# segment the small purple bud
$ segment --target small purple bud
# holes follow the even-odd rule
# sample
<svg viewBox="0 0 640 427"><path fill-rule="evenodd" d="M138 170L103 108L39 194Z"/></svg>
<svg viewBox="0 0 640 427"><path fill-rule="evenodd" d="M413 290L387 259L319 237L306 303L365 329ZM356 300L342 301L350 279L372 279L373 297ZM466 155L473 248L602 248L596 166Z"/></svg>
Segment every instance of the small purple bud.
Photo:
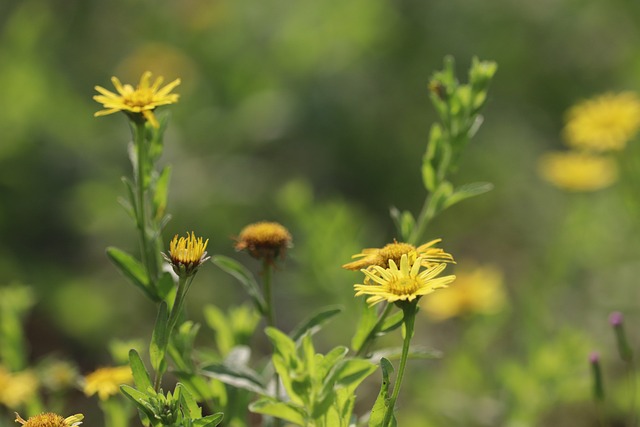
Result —
<svg viewBox="0 0 640 427"><path fill-rule="evenodd" d="M599 363L600 357L599 353L594 351L590 353L589 357L589 361L592 365L593 364Z"/></svg>
<svg viewBox="0 0 640 427"><path fill-rule="evenodd" d="M621 312L615 311L617 312L612 312L609 317L609 322L613 327L617 327L623 324L623 315Z"/></svg>

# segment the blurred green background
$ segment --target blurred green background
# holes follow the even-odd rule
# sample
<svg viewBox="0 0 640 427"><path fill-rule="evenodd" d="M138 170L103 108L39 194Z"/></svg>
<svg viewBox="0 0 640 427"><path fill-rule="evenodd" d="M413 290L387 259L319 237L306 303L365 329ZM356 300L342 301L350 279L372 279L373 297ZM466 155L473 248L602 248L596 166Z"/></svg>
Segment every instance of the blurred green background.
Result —
<svg viewBox="0 0 640 427"><path fill-rule="evenodd" d="M608 91L637 90L640 85L640 4L627 0L463 1L376 0L270 1L184 0L174 1L3 0L0 4L0 271L2 285L23 284L33 287L37 302L25 320L32 363L52 353L77 361L83 374L111 361L107 346L112 339L148 338L156 309L111 266L103 250L110 244L136 252L135 228L116 200L125 193L119 177L130 174L126 146L131 134L121 114L95 119L94 84L110 88L111 75L135 84L143 71L181 80L179 104L165 109L172 113L163 161L173 165L169 210L173 216L164 238L190 230L210 238L209 253L231 255L258 271L257 262L232 250L233 238L245 224L263 219L279 221L291 230L295 245L276 277L276 307L279 326L287 332L303 317L326 303L345 305L343 317L318 335L318 349L349 341L358 306L351 287L361 276L339 267L362 248L382 246L396 237L388 212L391 205L417 212L424 198L419 169L434 114L426 89L430 74L441 67L444 55L454 55L462 81L473 55L498 62L499 67L484 114L485 123L467 151L454 182L488 181L496 184L493 192L455 206L432 224L429 237L444 237L443 247L462 265L466 259L498 266L504 273L509 302L501 314L490 317L470 316L437 324L424 315L417 323L418 343L444 351L442 360L412 362L400 400L400 426L597 426L590 402L588 351L601 350L606 376L623 381L606 315L613 310L624 311L632 344L640 342L637 279L640 275L640 206L633 180L625 176L612 188L591 194L568 195L538 179L535 166L540 153L562 147L560 136L565 110L578 100ZM202 322L202 304L235 305L246 299L238 284L211 264L201 269L188 301L190 317ZM360 413L366 412L376 395L377 376L363 389ZM628 396L623 392L609 410L622 416L629 411ZM96 404L79 393L73 407L90 412ZM255 347L269 349L258 332ZM388 338L388 344L400 345L400 335ZM202 346L213 341L204 332ZM627 156L640 154L631 146Z"/></svg>

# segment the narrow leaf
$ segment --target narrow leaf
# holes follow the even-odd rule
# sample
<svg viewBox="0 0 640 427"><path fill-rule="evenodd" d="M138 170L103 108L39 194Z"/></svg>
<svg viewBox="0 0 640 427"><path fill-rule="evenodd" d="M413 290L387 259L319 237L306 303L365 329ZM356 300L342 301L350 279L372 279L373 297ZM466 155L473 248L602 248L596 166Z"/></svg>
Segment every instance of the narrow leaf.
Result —
<svg viewBox="0 0 640 427"><path fill-rule="evenodd" d="M179 389L180 394L180 398L182 405L182 407L187 409L189 419L198 419L202 417L202 410L197 404L193 396L189 391L187 387L182 384L178 383L175 389Z"/></svg>
<svg viewBox="0 0 640 427"><path fill-rule="evenodd" d="M366 342L374 327L377 321L376 311L374 307L370 307L363 298L361 305L362 306L356 331L351 341L351 347L354 351L358 352Z"/></svg>
<svg viewBox="0 0 640 427"><path fill-rule="evenodd" d="M460 187L453 192L447 199L444 206L446 208L451 206L461 201L490 191L494 188L493 184L486 182L476 182L478 183L467 184Z"/></svg>
<svg viewBox="0 0 640 427"><path fill-rule="evenodd" d="M160 369L162 361L164 360L169 337L168 324L168 310L166 302L162 301L160 304L155 326L152 335L149 352L152 365L157 373Z"/></svg>
<svg viewBox="0 0 640 427"><path fill-rule="evenodd" d="M137 388L141 390L146 390L153 386L149 375L138 353L134 348L129 351L129 361L132 372L134 378L134 382Z"/></svg>
<svg viewBox="0 0 640 427"><path fill-rule="evenodd" d="M201 369L202 374L216 379L232 386L242 389L247 390L263 395L267 394L262 379L259 374L247 367L233 366L226 364L210 364Z"/></svg>
<svg viewBox="0 0 640 427"><path fill-rule="evenodd" d="M382 378L381 389L372 409L369 420L368 427L383 427L384 417L388 405L390 380L389 379L390 374L393 373L393 365L385 358L380 358L380 365L382 372Z"/></svg>
<svg viewBox="0 0 640 427"><path fill-rule="evenodd" d="M112 261L129 280L145 292L152 300L157 301L158 299L150 285L148 277L142 264L131 255L115 247L109 247L106 251L107 255Z"/></svg>
<svg viewBox="0 0 640 427"><path fill-rule="evenodd" d="M224 271L236 278L242 284L249 295L252 299L259 312L264 315L266 312L266 305L256 280L252 273L242 265L233 259L225 256L219 255L212 257L211 261Z"/></svg>
<svg viewBox="0 0 640 427"><path fill-rule="evenodd" d="M141 392L130 386L126 385L121 385L120 389L123 394L133 402L134 402L138 409L144 413L149 419L154 419L154 416L149 407L148 402L149 396Z"/></svg>
<svg viewBox="0 0 640 427"><path fill-rule="evenodd" d="M259 400L251 404L248 408L253 412L273 416L293 423L300 426L307 426L305 414L303 409L290 403L281 402L274 399L266 397Z"/></svg>
<svg viewBox="0 0 640 427"><path fill-rule="evenodd" d="M296 327L290 334L291 338L295 341L297 341L308 332L312 335L319 331L324 324L343 311L343 307L333 306L329 306L321 309L307 318Z"/></svg>
<svg viewBox="0 0 640 427"><path fill-rule="evenodd" d="M220 424L224 418L224 414L220 412L213 414L193 421L193 427L214 427Z"/></svg>
<svg viewBox="0 0 640 427"><path fill-rule="evenodd" d="M403 324L404 315L402 311L398 311L393 314L385 319L382 323L379 335L383 335L396 329Z"/></svg>

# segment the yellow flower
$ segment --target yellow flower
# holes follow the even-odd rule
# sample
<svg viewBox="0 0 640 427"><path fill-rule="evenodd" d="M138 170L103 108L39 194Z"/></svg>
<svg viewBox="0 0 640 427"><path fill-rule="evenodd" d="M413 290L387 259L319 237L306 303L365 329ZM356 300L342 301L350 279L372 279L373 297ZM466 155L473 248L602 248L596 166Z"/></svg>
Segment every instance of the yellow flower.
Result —
<svg viewBox="0 0 640 427"><path fill-rule="evenodd" d="M239 236L236 239L235 249L239 251L246 250L252 257L264 260L271 263L279 256L284 257L287 248L292 247L292 237L288 230L279 223L263 221L251 224L242 229Z"/></svg>
<svg viewBox="0 0 640 427"><path fill-rule="evenodd" d="M95 113L95 116L102 116L122 111L135 119L143 119L150 122L152 126L158 128L159 124L153 112L157 106L172 104L178 101L179 95L170 93L176 86L180 84L180 79L176 79L162 88L160 88L163 81L163 77L159 77L151 84L152 72L146 71L142 76L139 83L135 89L131 85L127 84L123 85L117 77L112 77L111 80L118 93L114 93L100 86L95 86L95 90L102 95L96 95L92 98L103 105L105 109Z"/></svg>
<svg viewBox="0 0 640 427"><path fill-rule="evenodd" d="M28 370L14 373L8 371L4 367L0 366L0 403L10 408L17 408L24 404L36 394L39 386L38 379L34 372Z"/></svg>
<svg viewBox="0 0 640 427"><path fill-rule="evenodd" d="M617 178L617 166L614 160L608 157L595 155L581 152L571 152L554 152L543 155L539 161L538 169L540 174L545 180L562 189L570 191L593 191L607 187L613 184Z"/></svg>
<svg viewBox="0 0 640 427"><path fill-rule="evenodd" d="M21 424L25 427L74 427L81 424L84 417L82 414L76 414L66 418L54 413L43 413L29 418L25 421L18 413L15 413L16 417L15 421Z"/></svg>
<svg viewBox="0 0 640 427"><path fill-rule="evenodd" d="M569 109L563 134L568 145L575 148L593 151L622 150L626 143L634 137L640 128L640 100L634 92L623 92L618 94L608 93L592 99L581 102Z"/></svg>
<svg viewBox="0 0 640 427"><path fill-rule="evenodd" d="M393 260L389 260L389 268L385 269L376 265L369 269L361 269L366 277L376 283L372 285L366 284L355 284L354 288L356 292L355 296L370 295L366 300L371 306L383 301L393 302L400 301L411 301L433 292L437 289L446 287L450 283L455 280L455 276L451 275L442 277L437 277L446 267L446 263L435 264L420 272L425 260L419 256L412 262L408 254L402 254L400 261L400 268Z"/></svg>
<svg viewBox="0 0 640 427"><path fill-rule="evenodd" d="M491 266L478 266L457 272L455 286L441 291L427 299L421 301L421 308L433 319L439 321L469 313L494 314L498 312L504 307L506 299L503 283L503 276L500 270Z"/></svg>
<svg viewBox="0 0 640 427"><path fill-rule="evenodd" d="M120 385L133 383L133 378L130 366L121 366L117 367L106 367L100 368L84 377L83 391L87 396L91 396L97 393L100 400L106 400L111 396L118 394Z"/></svg>
<svg viewBox="0 0 640 427"><path fill-rule="evenodd" d="M209 240L203 241L203 237L196 237L193 231L190 236L187 232L186 237L179 237L176 234L170 244L170 248L169 255L163 254L164 258L171 264L176 274L187 276L194 274L202 263L211 258L207 255L206 248Z"/></svg>

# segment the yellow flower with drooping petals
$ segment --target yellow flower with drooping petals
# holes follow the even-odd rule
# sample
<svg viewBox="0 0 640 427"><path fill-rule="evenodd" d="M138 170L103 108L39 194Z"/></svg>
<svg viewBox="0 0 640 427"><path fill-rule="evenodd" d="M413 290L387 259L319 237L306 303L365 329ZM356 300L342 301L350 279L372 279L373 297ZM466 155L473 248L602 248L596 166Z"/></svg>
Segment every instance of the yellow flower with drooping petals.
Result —
<svg viewBox="0 0 640 427"><path fill-rule="evenodd" d="M547 181L559 188L570 191L582 192L583 191L593 191L605 188L611 185L617 180L618 170L616 162L610 157L602 156L580 152L569 151L567 152L553 152L545 154L540 158L538 167L540 175Z"/></svg>
<svg viewBox="0 0 640 427"><path fill-rule="evenodd" d="M25 427L75 427L81 424L85 416L81 414L76 414L66 418L54 413L44 413L30 417L26 421L17 413L15 413L16 417L15 421L21 424Z"/></svg>
<svg viewBox="0 0 640 427"><path fill-rule="evenodd" d="M439 321L458 316L475 313L480 314L496 314L502 310L506 302L506 296L503 284L503 274L499 269L493 266L476 266L456 272L456 281L455 286L445 289L428 298L421 301L420 305L423 310L430 318Z"/></svg>
<svg viewBox="0 0 640 427"><path fill-rule="evenodd" d="M399 242L395 241L380 248L368 248L364 249L359 253L352 256L352 258L361 258L343 265L342 268L353 270L358 270L375 266L387 268L390 261L394 261L396 265L400 264L401 256L408 255L413 257L410 261L419 256L422 260L423 266L428 267L435 264L446 262L453 263L454 260L451 254L446 253L443 249L432 247L443 239L435 239L417 247L408 243Z"/></svg>
<svg viewBox="0 0 640 427"><path fill-rule="evenodd" d="M186 237L179 237L176 234L170 244L170 248L169 255L163 254L164 258L170 263L177 275L182 276L188 276L194 274L202 263L211 258L207 255L206 248L209 240L203 241L203 237L196 237L193 231L190 236L187 232Z"/></svg>
<svg viewBox="0 0 640 427"><path fill-rule="evenodd" d="M39 386L39 382L35 373L29 370L18 372L10 372L5 368L0 365L0 403L10 408L14 409L24 404L36 394Z"/></svg>
<svg viewBox="0 0 640 427"><path fill-rule="evenodd" d="M627 142L634 138L640 129L640 100L634 92L623 92L617 94L609 93L581 102L569 109L563 134L566 142L571 147L582 150L595 151L621 150L626 146Z"/></svg>
<svg viewBox="0 0 640 427"><path fill-rule="evenodd" d="M402 254L399 266L393 260L389 260L389 265L386 269L376 265L370 268L360 270L375 284L355 284L354 288L356 292L355 296L370 295L366 300L371 306L383 301L391 303L401 301L409 302L431 293L438 289L447 287L456 277L452 275L437 278L446 267L446 263L435 264L422 271L424 260L420 256L411 261L409 254Z"/></svg>
<svg viewBox="0 0 640 427"><path fill-rule="evenodd" d="M100 86L95 86L95 90L101 95L96 95L92 98L103 105L105 109L95 113L95 116L103 116L121 111L126 113L135 120L143 119L149 122L153 126L158 128L159 124L153 112L159 106L176 103L180 95L170 93L174 88L180 84L180 79L176 79L160 89L164 77L157 77L155 81L151 84L152 72L146 71L142 76L139 83L136 88L128 84L123 85L117 77L112 77L111 80L118 93L114 93Z"/></svg>
<svg viewBox="0 0 640 427"><path fill-rule="evenodd" d="M273 263L277 257L284 257L287 249L292 246L292 237L289 231L282 225L276 222L261 221L256 223L250 224L243 228L236 240L235 249L239 251L245 250L253 257L257 259L262 259L269 263Z"/></svg>
<svg viewBox="0 0 640 427"><path fill-rule="evenodd" d="M87 396L91 396L97 393L100 400L106 400L110 397L119 393L121 384L133 384L133 376L130 366L119 366L117 367L102 367L89 374L84 377L83 391Z"/></svg>

